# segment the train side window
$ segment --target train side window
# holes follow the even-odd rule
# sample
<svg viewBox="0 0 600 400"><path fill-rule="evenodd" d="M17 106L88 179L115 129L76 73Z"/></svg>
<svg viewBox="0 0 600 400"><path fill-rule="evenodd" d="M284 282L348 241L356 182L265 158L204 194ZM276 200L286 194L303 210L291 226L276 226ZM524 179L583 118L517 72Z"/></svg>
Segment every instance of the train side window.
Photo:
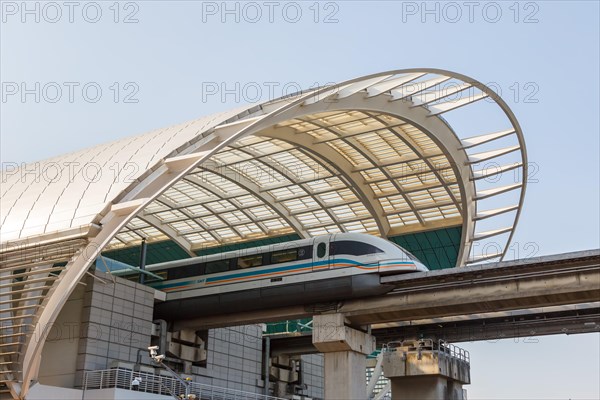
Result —
<svg viewBox="0 0 600 400"><path fill-rule="evenodd" d="M326 253L326 243L322 243L324 242L320 243L319 243L317 247L317 256L320 258L324 257Z"/></svg>
<svg viewBox="0 0 600 400"><path fill-rule="evenodd" d="M180 268L172 268L169 270L168 271L168 279L171 280L183 278L185 277L184 274L183 268L179 267Z"/></svg>
<svg viewBox="0 0 600 400"><path fill-rule="evenodd" d="M312 259L313 255L313 245L308 245L310 246L306 246L298 248L298 258L299 260Z"/></svg>
<svg viewBox="0 0 600 400"><path fill-rule="evenodd" d="M377 247L366 243L354 241L337 241L333 243L332 242L330 251L331 255L353 255L357 256L380 253L384 252Z"/></svg>
<svg viewBox="0 0 600 400"><path fill-rule="evenodd" d="M238 269L237 258L232 258L228 260L229 266L228 270L233 271L237 269Z"/></svg>
<svg viewBox="0 0 600 400"><path fill-rule="evenodd" d="M242 257L238 257L237 260L237 267L242 269L247 268L260 266L262 265L262 261L263 255L261 254L257 254L259 255L253 255Z"/></svg>
<svg viewBox="0 0 600 400"><path fill-rule="evenodd" d="M207 263L206 266L206 274L209 274L223 272L228 270L229 264L229 260L215 260L217 261L212 261Z"/></svg>
<svg viewBox="0 0 600 400"><path fill-rule="evenodd" d="M204 263L196 264L174 268L168 269L168 279L170 280L186 278L188 277L202 275L204 274Z"/></svg>
<svg viewBox="0 0 600 400"><path fill-rule="evenodd" d="M286 249L288 250L284 250L273 252L271 255L271 263L275 264L278 263L282 263L294 261L298 260L298 249Z"/></svg>

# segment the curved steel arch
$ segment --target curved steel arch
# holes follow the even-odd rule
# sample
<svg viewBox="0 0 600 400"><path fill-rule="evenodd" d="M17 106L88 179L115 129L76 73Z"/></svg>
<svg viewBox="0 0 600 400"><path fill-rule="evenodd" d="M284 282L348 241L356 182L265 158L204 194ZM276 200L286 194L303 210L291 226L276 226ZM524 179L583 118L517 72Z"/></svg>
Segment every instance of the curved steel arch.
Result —
<svg viewBox="0 0 600 400"><path fill-rule="evenodd" d="M463 206L463 235L459 259L465 261L471 243L476 237L474 232L477 214L474 174L469 164L469 155L452 129L435 111L435 106L422 106L394 101L393 91L411 81L397 85L397 75L424 74L434 74L467 82L494 100L511 122L519 144L523 173L519 203L507 243L512 239L515 226L519 219L525 192L527 172L527 158L521 129L514 115L505 102L486 86L463 75L437 69L406 69L375 74L351 80L329 87L320 88L289 98L272 101L251 110L247 108L229 119L227 123L215 124L206 131L200 132L184 145L175 150L142 175L112 200L93 220L101 229L87 233L88 243L79 249L53 284L41 306L41 311L35 316L35 327L41 331L55 320L65 302L92 262L120 230L133 218L171 186L227 145L245 136L257 134L281 122L305 115L312 109L312 113L336 109L336 105L347 109L363 109L386 113L397 116L418 127L425 133L456 162L452 166L457 178L463 182L459 185ZM10 388L22 398L27 394L45 339L33 340L30 336L20 351L19 364L22 368L22 386L13 381ZM467 106L478 99L457 106ZM366 96L372 87L374 94ZM507 253L504 247L501 258Z"/></svg>

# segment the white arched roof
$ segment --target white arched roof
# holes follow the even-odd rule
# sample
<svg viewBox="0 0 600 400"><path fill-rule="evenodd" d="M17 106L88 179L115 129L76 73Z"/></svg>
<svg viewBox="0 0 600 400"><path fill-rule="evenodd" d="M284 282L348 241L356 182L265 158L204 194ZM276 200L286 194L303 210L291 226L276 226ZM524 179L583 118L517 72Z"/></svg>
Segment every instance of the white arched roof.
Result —
<svg viewBox="0 0 600 400"><path fill-rule="evenodd" d="M17 169L9 165L2 173L2 179L0 215L0 238L3 243L87 226L93 222L96 216L124 190L160 161L197 136L242 111L238 109L201 118L190 122L152 131L136 136L129 137L49 159L44 161L32 163Z"/></svg>
<svg viewBox="0 0 600 400"><path fill-rule="evenodd" d="M145 236L152 242L171 238L190 254L202 248L294 233L304 237L339 231L364 232L387 237L453 226L463 227L456 266L504 256L518 220L525 190L527 160L521 129L509 107L486 86L463 75L440 70L416 69L381 73L212 116L95 147L2 173L0 216L0 278L10 283L0 287L0 321L28 321L39 327L52 322L89 265L103 249L134 246ZM0 356L13 372L4 372L14 393L26 394L44 340L32 341L17 330L9 336L21 339L0 349ZM10 305L30 277L34 277L30 312ZM44 255L27 249L46 245ZM64 269L53 267L60 261L69 261ZM15 272L21 278L16 289ZM490 107L496 114L482 111Z"/></svg>

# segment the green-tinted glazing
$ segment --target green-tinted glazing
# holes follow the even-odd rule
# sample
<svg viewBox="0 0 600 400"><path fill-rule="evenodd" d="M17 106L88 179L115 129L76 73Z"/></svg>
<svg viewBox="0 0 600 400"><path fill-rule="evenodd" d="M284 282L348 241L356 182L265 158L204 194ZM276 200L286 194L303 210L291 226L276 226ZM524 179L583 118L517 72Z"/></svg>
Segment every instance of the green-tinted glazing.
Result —
<svg viewBox="0 0 600 400"><path fill-rule="evenodd" d="M188 258L190 257L180 246L171 240L149 243L147 246L146 265ZM113 250L104 252L102 255L115 260L134 266L139 266L141 246L135 246L126 248Z"/></svg>
<svg viewBox="0 0 600 400"><path fill-rule="evenodd" d="M169 240L159 242L149 243L147 247L146 265L183 259L191 257L174 242ZM297 234L290 234L281 236L221 246L202 249L195 252L198 256L214 254L237 250L290 241L301 239ZM103 252L103 256L134 266L139 266L141 246L131 247Z"/></svg>
<svg viewBox="0 0 600 400"><path fill-rule="evenodd" d="M431 270L451 268L456 266L460 246L462 227L460 226L452 227L391 237L389 239L411 252Z"/></svg>
<svg viewBox="0 0 600 400"><path fill-rule="evenodd" d="M257 240L237 243L234 244L208 248L200 250L196 250L195 253L200 256L201 255L208 255L243 249L258 247L262 246L290 241L299 240L300 236L296 234L289 234L291 235L286 235L262 239Z"/></svg>

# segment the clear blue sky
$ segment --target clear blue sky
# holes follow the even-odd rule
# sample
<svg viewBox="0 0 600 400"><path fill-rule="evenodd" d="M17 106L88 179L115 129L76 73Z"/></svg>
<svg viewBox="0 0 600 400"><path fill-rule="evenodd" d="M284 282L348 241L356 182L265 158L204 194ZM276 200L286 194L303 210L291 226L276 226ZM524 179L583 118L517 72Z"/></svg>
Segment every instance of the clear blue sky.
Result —
<svg viewBox="0 0 600 400"><path fill-rule="evenodd" d="M157 1L122 3L116 9L111 2L98 2L102 14L98 19L95 6L83 1L71 10L59 2L59 9L39 4L39 15L24 13L20 2L2 2L1 55L2 95L0 153L2 163L33 161L235 107L256 96L251 87L261 87L263 99L269 97L269 86L277 97L283 90L325 84L385 70L418 67L444 68L466 74L485 83L495 81L524 129L530 160L539 166L538 182L529 186L525 207L514 241L518 243L537 242L540 255L600 247L599 230L599 6L597 1L475 2L471 9L462 2L444 3L401 2L287 2L276 2L272 9L262 1L255 6L228 4L233 13L224 13L221 2ZM540 337L537 343L507 342L465 344L472 353L473 365L469 399L575 398L600 398L599 335ZM247 86L246 97L207 95L206 88L214 83L230 88ZM40 82L40 102L32 95L10 94L23 83L31 90ZM103 95L93 103L97 86ZM57 85L63 94L55 103ZM126 94L137 103L124 102ZM74 89L71 103L68 84ZM87 83L87 98L81 90ZM118 86L119 100L113 99ZM35 11L36 2L27 3Z"/></svg>

